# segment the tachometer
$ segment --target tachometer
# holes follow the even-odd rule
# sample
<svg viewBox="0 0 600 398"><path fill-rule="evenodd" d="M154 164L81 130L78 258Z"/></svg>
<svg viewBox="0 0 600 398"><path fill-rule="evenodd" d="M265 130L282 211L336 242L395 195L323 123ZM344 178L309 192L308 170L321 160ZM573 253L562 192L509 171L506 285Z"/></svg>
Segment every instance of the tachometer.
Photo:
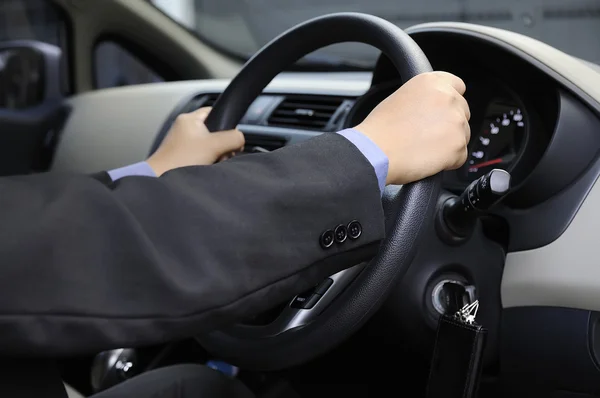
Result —
<svg viewBox="0 0 600 398"><path fill-rule="evenodd" d="M491 103L486 110L482 125L478 132L473 133L469 146L469 153L467 161L461 173L464 179L471 181L490 171L491 169L498 168L510 171L522 153L526 136L526 122L524 113L519 106L498 100Z"/></svg>

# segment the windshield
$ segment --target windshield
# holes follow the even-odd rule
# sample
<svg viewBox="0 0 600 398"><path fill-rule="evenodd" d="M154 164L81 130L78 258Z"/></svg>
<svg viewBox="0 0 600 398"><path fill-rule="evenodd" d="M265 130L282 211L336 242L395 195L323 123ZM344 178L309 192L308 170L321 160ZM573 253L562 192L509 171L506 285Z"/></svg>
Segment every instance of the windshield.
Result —
<svg viewBox="0 0 600 398"><path fill-rule="evenodd" d="M404 28L420 23L436 21L458 21L486 25L514 31L543 41L574 56L596 63L600 63L600 6L600 0L385 0L149 0L172 18L192 31L209 44L223 51L241 58L247 58L280 33L297 24L314 17L334 12L364 12L382 17ZM372 68L378 53L373 49L361 44L342 44L325 48L305 58L303 62L362 68Z"/></svg>

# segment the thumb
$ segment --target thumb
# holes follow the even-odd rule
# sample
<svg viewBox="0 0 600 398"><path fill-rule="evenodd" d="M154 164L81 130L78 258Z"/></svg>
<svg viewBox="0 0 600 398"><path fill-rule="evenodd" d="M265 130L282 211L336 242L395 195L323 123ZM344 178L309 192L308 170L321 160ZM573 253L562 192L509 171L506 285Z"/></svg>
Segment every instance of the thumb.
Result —
<svg viewBox="0 0 600 398"><path fill-rule="evenodd" d="M209 136L211 141L211 145L217 153L217 156L220 156L226 153L231 152L239 151L243 147L245 143L245 139L243 133L238 130L228 130L226 131L221 131L212 133L211 132Z"/></svg>

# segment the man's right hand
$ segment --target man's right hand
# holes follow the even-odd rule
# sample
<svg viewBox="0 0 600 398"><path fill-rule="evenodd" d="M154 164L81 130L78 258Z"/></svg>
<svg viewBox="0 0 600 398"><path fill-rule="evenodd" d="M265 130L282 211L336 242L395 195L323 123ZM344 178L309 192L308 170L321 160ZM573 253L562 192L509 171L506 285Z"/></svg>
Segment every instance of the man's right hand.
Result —
<svg viewBox="0 0 600 398"><path fill-rule="evenodd" d="M464 82L459 78L447 72L432 72L418 75L407 82L394 93L378 105L356 129L371 139L387 156L390 161L386 184L403 184L419 180L445 170L456 169L463 165L467 158L467 147L470 137L469 121L470 117L469 106L463 96L466 89Z"/></svg>

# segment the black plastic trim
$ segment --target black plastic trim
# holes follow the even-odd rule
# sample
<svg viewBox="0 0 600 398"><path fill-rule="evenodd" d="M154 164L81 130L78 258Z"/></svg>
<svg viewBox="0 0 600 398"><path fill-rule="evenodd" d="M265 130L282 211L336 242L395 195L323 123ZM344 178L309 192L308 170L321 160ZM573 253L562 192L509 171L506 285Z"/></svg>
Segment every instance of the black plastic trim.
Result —
<svg viewBox="0 0 600 398"><path fill-rule="evenodd" d="M506 253L502 244L491 240L484 234L482 223L478 220L471 237L459 246L446 244L438 238L433 222L428 226L428 230L420 244L420 249L411 266L402 280L394 290L374 320L374 326L387 336L391 341L400 337L410 342L414 350L424 355L429 355L434 342L435 332L439 315L433 305L432 295L435 285L442 280L457 280L467 285L475 286L476 297L481 301L477 318L480 323L489 329L488 340L484 358L486 366L493 365L497 358L497 349L501 316L500 282L502 277ZM438 200L438 210L446 200L454 196L447 192L442 192Z"/></svg>
<svg viewBox="0 0 600 398"><path fill-rule="evenodd" d="M561 114L554 137L545 155L521 189L514 193L524 200L543 200L540 204L520 209L503 206L497 208L494 213L506 219L509 224L510 234L509 251L513 252L541 247L554 241L566 230L600 175L600 120L583 105L577 102L570 96L563 93L561 97ZM571 137L574 131L578 132L577 141ZM510 198L514 201L519 199Z"/></svg>
<svg viewBox="0 0 600 398"><path fill-rule="evenodd" d="M549 199L568 186L589 167L600 151L600 119L571 95L561 91L559 94L560 98L560 110L555 130L543 156L521 186L519 190L511 194L511 201L520 203L520 207L530 206Z"/></svg>
<svg viewBox="0 0 600 398"><path fill-rule="evenodd" d="M600 392L600 370L597 363L598 353L598 328L600 320L600 314L586 310L551 307L517 307L503 310L500 353L501 363L501 376L504 383L504 396L517 397L543 396L548 397L583 397L587 394L597 396Z"/></svg>

